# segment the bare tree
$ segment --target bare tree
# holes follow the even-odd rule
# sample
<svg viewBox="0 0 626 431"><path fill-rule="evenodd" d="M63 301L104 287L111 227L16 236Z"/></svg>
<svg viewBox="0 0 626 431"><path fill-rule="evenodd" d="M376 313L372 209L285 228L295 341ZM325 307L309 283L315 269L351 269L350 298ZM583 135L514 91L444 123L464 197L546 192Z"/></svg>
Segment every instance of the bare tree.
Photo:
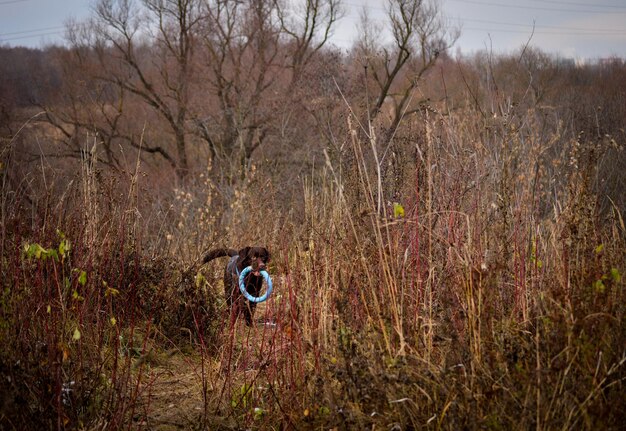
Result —
<svg viewBox="0 0 626 431"><path fill-rule="evenodd" d="M394 138L403 119L419 112L427 101L415 98L415 91L427 72L435 65L436 60L454 44L459 34L457 30L448 26L436 0L387 0L387 23L392 43L382 44L380 35L374 35L367 12L362 13L361 36L353 52L356 61L362 64L365 74L365 91L357 90L356 97L360 100L365 92L365 104L360 113L361 130L371 145L371 168L376 172L376 198L378 211L383 211L383 195L392 200L399 199L407 170L414 166L413 156L416 143ZM378 119L383 111L390 116L389 121ZM375 135L373 128L374 123L383 130ZM346 163L353 163L348 156Z"/></svg>
<svg viewBox="0 0 626 431"><path fill-rule="evenodd" d="M83 27L82 32L74 31L74 47L77 54L81 53L80 46L87 46L95 51L98 67L95 78L118 87L120 101L125 93L136 96L156 112L165 122L173 134L175 155L170 154L168 145L141 143L135 138L126 137L131 146L142 146L142 150L162 155L175 169L178 176L182 179L189 170L188 143L186 126L189 115L189 102L190 84L193 71L192 62L195 41L194 32L201 17L199 13L199 0L142 0L140 6L130 0L99 0L95 6L95 17ZM115 122L108 125L114 128Z"/></svg>
<svg viewBox="0 0 626 431"><path fill-rule="evenodd" d="M411 108L411 97L421 78L434 64L437 58L455 43L459 35L458 30L447 25L438 3L432 0L388 0L387 15L393 41L390 46L377 46L373 38L362 30L361 42L358 46L364 59L367 73L371 73L376 85L368 112L370 120L374 120L379 114L384 103L390 100L393 104L393 115L391 130L395 130L403 117L418 111L414 104ZM362 29L370 27L362 24Z"/></svg>
<svg viewBox="0 0 626 431"><path fill-rule="evenodd" d="M200 134L208 143L213 156L224 164L236 162L235 166L243 176L251 156L275 129L280 112L288 109L295 85L314 56L326 43L339 15L339 0L324 0L306 1L300 9L292 9L292 5L276 0L260 0L250 3L233 0L207 2L202 30L207 80L210 84L210 96L196 121ZM296 18L296 10L303 14Z"/></svg>
<svg viewBox="0 0 626 431"><path fill-rule="evenodd" d="M274 0L282 31L290 45L290 65L293 70L291 78L292 85L296 83L298 79L302 74L302 70L322 47L327 43L336 23L344 15L340 0L309 0L289 2Z"/></svg>
<svg viewBox="0 0 626 431"><path fill-rule="evenodd" d="M268 90L278 77L272 72L279 49L278 41L279 31L272 19L272 11L267 2L259 1L246 5L242 2L225 0L207 4L205 11L206 18L202 25L203 59L207 68L206 79L209 84L207 98L202 102L201 115L196 120L201 136L208 142L212 156L223 162L236 159L236 164L245 168L246 162L261 143L268 131L268 110L264 109L267 99Z"/></svg>
<svg viewBox="0 0 626 431"><path fill-rule="evenodd" d="M105 150L104 162L118 166L116 147L141 148L143 153L156 154L169 163L182 180L197 156L207 149L215 162L214 166L244 175L253 154L276 130L281 112L287 112L297 98L294 89L311 61L327 42L333 27L340 15L339 0L307 0L301 4L277 0L260 0L248 2L232 0L98 0L94 8L94 17L87 23L70 25L72 68L67 71L73 82L68 101L63 106L48 110L49 121L57 127L67 144L78 154L81 146L76 144L76 135L81 129L97 134Z"/></svg>

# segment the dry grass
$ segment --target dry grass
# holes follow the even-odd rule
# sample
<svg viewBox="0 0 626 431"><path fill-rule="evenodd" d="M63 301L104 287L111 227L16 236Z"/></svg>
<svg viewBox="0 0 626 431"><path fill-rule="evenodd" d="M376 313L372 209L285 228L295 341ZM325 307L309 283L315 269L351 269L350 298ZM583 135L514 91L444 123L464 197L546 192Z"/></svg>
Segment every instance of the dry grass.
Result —
<svg viewBox="0 0 626 431"><path fill-rule="evenodd" d="M128 177L128 189L122 200L108 201L87 159L76 189L69 189L55 211L34 215L30 225L19 210L19 199L3 187L2 310L0 316L2 399L0 422L6 429L23 427L105 429L156 429L160 426L217 429L619 429L624 422L625 334L624 316L625 224L617 208L600 214L591 183L604 142L572 142L555 153L556 136L540 136L529 111L516 128L495 118L483 134L478 117L429 114L403 142L402 179L392 178L400 171L386 168L384 144L348 125L343 155L329 156L322 170L307 177L291 206L272 201L275 184L256 172L231 190L220 190L205 176L172 197L142 202L139 170ZM230 246L258 243L271 248L275 294L256 314L263 323L250 330L239 322L231 327L220 292L221 264L199 269L196 260L219 239ZM571 165L556 172L548 154L559 160L566 154ZM46 253L24 251L24 245L40 244ZM257 189L265 190L264 199L255 199Z"/></svg>

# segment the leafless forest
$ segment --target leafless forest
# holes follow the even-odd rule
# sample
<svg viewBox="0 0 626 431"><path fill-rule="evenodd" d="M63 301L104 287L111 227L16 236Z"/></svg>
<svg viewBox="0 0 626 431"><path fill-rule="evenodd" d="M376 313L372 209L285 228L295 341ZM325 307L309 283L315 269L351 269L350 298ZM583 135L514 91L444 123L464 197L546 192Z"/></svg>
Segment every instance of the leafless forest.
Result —
<svg viewBox="0 0 626 431"><path fill-rule="evenodd" d="M140 0L98 0L90 21L67 23L68 46L40 49L0 47L0 429L127 429L372 429L503 429L622 429L626 420L626 298L623 275L626 270L626 156L626 63L618 57L581 65L541 52L530 43L509 55L488 52L461 56L454 48L460 32L443 17L435 1L389 0L385 23L362 14L359 38L350 49L338 49L328 38L342 23L341 0ZM224 260L201 265L203 253L214 247L240 247L259 244L270 249L274 294L257 309L255 326L230 322L222 283ZM381 44L382 26L391 30L392 41Z"/></svg>

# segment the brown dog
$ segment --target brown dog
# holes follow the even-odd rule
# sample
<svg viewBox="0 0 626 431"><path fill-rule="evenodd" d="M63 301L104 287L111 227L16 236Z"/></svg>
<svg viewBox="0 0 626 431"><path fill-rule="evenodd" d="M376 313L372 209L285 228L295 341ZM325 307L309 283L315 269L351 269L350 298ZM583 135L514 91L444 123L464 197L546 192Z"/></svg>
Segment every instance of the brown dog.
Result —
<svg viewBox="0 0 626 431"><path fill-rule="evenodd" d="M246 267L251 266L252 270L246 277L244 281L247 292L251 295L256 297L260 295L264 279L260 272L267 269L267 265L270 259L270 253L265 247L245 247L238 251L231 249L215 249L208 252L203 259L203 264L219 257L230 256L230 259L225 269L224 276L224 284L226 300L228 305L231 308L233 319L243 312L247 325L251 326L256 304L249 301L243 296L239 288L239 275Z"/></svg>

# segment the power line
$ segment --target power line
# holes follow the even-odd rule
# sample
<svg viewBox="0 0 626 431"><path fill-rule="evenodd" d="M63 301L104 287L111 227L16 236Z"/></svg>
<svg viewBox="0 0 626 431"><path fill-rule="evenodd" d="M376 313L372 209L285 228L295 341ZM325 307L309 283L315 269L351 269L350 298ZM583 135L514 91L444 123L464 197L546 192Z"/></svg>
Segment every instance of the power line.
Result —
<svg viewBox="0 0 626 431"><path fill-rule="evenodd" d="M626 36L626 33L620 34L594 33L567 32L558 31L534 31L533 33L536 35L556 35L579 36ZM479 31L495 33L508 33L529 34L530 31L519 30L509 29L491 29L475 27L467 27L463 30L475 31Z"/></svg>
<svg viewBox="0 0 626 431"><path fill-rule="evenodd" d="M606 10L594 10L584 9L586 10L578 9L569 9L565 11L561 8L551 8L531 6L511 5L507 4L473 0L450 0L458 3L474 4L518 9L550 11L564 13L564 12L571 13L580 13L599 14L603 14L610 13ZM609 11L612 13L616 13L621 14L626 13L626 9L623 11Z"/></svg>
<svg viewBox="0 0 626 431"><path fill-rule="evenodd" d="M464 18L458 17L459 20L462 21L505 26L522 27L530 29L535 28L535 33L540 33L544 30L554 30L576 32L568 34L598 35L604 35L608 36L615 35L626 35L626 29L619 29L613 28L607 29L572 27L564 26L542 25L522 24L516 23L495 21ZM385 19L370 18L371 21L375 21L381 23L385 23ZM345 18L355 21L359 19L358 17L349 16ZM472 27L471 30L477 30L477 27ZM466 26L461 29L468 29ZM490 29L482 29L486 31ZM512 32L516 30L508 30ZM549 34L557 34L553 32ZM500 31L505 31L504 29Z"/></svg>
<svg viewBox="0 0 626 431"><path fill-rule="evenodd" d="M57 26L53 27L48 27L36 29L19 31L14 32L0 33L0 36L4 36L21 34L39 32L41 31L56 30L64 28L64 26Z"/></svg>
<svg viewBox="0 0 626 431"><path fill-rule="evenodd" d="M583 3L552 0L537 0L537 2L545 4L546 3L577 7L585 7L586 9L563 10L563 8L549 8L537 6L531 6L513 5L486 1L472 0L450 0L459 3L464 3L479 4L483 5L532 10L538 10L562 12L587 13L595 13L599 14L604 13L626 13L626 6L622 6L601 4L595 4L591 5ZM345 5L354 7L355 8L362 8L386 11L388 10L386 8L378 6L373 6L344 2ZM590 10L589 8L598 8L617 9L615 10Z"/></svg>
<svg viewBox="0 0 626 431"><path fill-rule="evenodd" d="M8 0L6 1L0 1L0 6L3 5L17 3L28 1L30 0Z"/></svg>
<svg viewBox="0 0 626 431"><path fill-rule="evenodd" d="M560 4L561 5L580 7L586 7L590 6L597 7L613 9L621 9L626 10L626 6L611 5L603 4L595 4L591 5L584 3L571 2L552 0L533 0L531 1L542 3Z"/></svg>
<svg viewBox="0 0 626 431"><path fill-rule="evenodd" d="M362 4L357 4L346 2L345 2L342 4L349 6L360 9L364 8L367 9L372 9L384 11L386 12L388 10L383 7L375 6L364 5Z"/></svg>
<svg viewBox="0 0 626 431"><path fill-rule="evenodd" d="M7 38L0 38L0 42L5 42L9 41L26 39L30 38L47 36L54 35L60 35L64 33L65 32L59 31L55 31L57 32L52 32L37 34L30 35L17 37Z"/></svg>
<svg viewBox="0 0 626 431"><path fill-rule="evenodd" d="M623 34L626 35L626 29L598 29L588 28L572 27L562 26L540 25L520 24L514 23L483 20L463 18L464 21L489 24L531 28L540 29L567 30L579 33L599 34L608 35L619 35Z"/></svg>

